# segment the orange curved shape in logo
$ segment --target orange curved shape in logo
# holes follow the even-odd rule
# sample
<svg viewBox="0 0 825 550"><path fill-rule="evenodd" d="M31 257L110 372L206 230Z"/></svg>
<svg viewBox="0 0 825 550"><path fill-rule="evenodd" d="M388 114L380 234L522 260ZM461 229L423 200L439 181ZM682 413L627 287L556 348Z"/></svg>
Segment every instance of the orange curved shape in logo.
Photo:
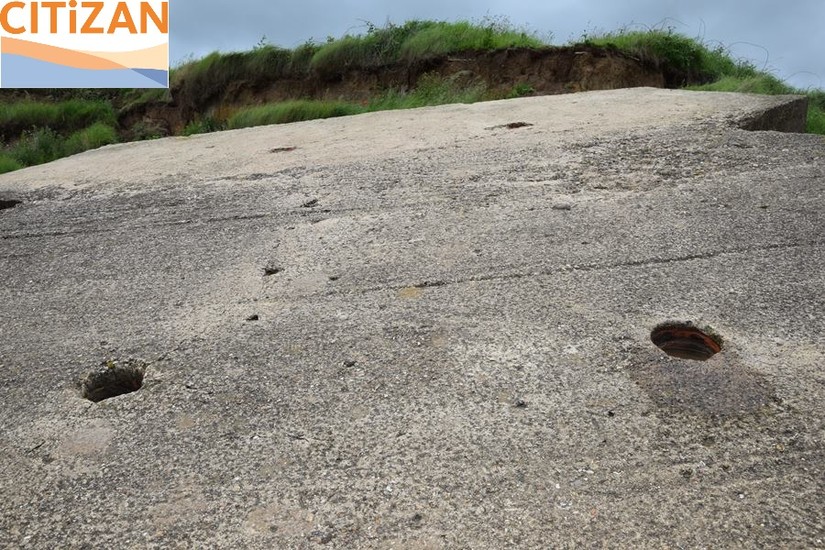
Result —
<svg viewBox="0 0 825 550"><path fill-rule="evenodd" d="M4 54L15 54L30 58L74 68L96 70L119 69L129 68L118 63L89 54L72 50L3 36L0 45L0 50Z"/></svg>
<svg viewBox="0 0 825 550"><path fill-rule="evenodd" d="M168 70L168 59L169 55L168 48L168 44L162 44L156 46L139 50L120 52L108 52L88 51L82 52L91 55L117 63L125 67L147 69Z"/></svg>

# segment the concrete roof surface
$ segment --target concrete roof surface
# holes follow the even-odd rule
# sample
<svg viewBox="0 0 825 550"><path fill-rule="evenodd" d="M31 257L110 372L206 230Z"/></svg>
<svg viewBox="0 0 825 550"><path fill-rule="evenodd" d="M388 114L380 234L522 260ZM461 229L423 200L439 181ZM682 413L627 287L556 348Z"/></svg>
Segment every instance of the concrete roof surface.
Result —
<svg viewBox="0 0 825 550"><path fill-rule="evenodd" d="M690 92L642 88L397 111L111 146L0 177L0 546L42 548L282 548L825 547L825 140L820 136L774 131L800 129L806 108L802 98ZM651 329L666 321L690 322L722 337L722 350L705 362L669 357L651 342ZM95 402L88 400L108 384L142 386L136 391ZM105 378L115 372L142 380Z"/></svg>

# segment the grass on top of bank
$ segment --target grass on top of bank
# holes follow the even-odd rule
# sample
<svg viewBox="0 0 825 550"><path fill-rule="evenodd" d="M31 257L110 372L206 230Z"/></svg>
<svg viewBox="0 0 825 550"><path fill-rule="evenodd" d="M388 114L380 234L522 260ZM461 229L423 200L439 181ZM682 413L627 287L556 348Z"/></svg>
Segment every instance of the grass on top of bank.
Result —
<svg viewBox="0 0 825 550"><path fill-rule="evenodd" d="M390 89L370 100L362 103L310 100L298 100L279 102L239 109L229 116L225 122L206 117L188 125L184 132L185 136L200 133L203 128L218 129L234 129L264 125L285 123L352 115L376 111L405 109L455 103L472 103L488 99L503 99L489 93L486 86L480 81L465 82L455 77L445 77L429 74L421 77L415 89L408 91ZM515 88L504 97L515 97L531 93L531 88L520 86Z"/></svg>
<svg viewBox="0 0 825 550"><path fill-rule="evenodd" d="M281 48L263 40L247 52L215 53L175 66L170 73L171 90L75 90L17 91L0 95L0 173L49 161L120 140L160 137L166 132L139 117L129 115L149 106L175 107L189 113L184 135L266 124L291 122L385 110L516 97L533 93L527 84L515 83L509 94L491 94L482 80L430 74L420 77L414 89L387 89L364 101L320 101L303 99L246 107L228 107L215 111L214 106L230 89L263 89L282 79L304 79L310 76L335 79L352 69L376 69L394 63L417 64L452 53L514 47L547 47L549 39L510 24L506 18L486 18L478 22L412 20L399 25L388 23L382 27L365 22L363 33L331 38L321 43L310 40L294 48ZM724 46L711 46L701 40L680 34L669 27L643 31L625 30L582 37L576 44L615 49L662 70L669 86L699 90L772 94L801 94L809 98L807 132L825 134L825 90L796 90L771 74L732 56Z"/></svg>
<svg viewBox="0 0 825 550"><path fill-rule="evenodd" d="M734 59L727 48L721 45L711 47L698 39L686 37L669 28L643 31L625 30L584 38L585 43L593 46L612 47L648 63L677 72L684 81L673 83L690 90L748 93L768 95L806 95L809 101L806 129L808 133L825 134L825 91L816 89L803 90L793 87L766 71L759 70L750 62Z"/></svg>

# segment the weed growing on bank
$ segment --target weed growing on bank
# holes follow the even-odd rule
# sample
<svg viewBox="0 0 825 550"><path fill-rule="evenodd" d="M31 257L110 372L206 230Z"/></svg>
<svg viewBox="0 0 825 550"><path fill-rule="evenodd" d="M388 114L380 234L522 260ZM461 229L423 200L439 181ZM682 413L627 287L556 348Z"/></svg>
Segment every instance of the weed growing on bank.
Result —
<svg viewBox="0 0 825 550"><path fill-rule="evenodd" d="M476 23L466 21L446 22L413 20L400 25L389 23L382 29L368 22L366 34L360 35L346 35L319 47L312 57L310 68L322 76L333 77L353 68L373 68L401 62L416 63L453 53L474 50L490 50L511 47L540 47L546 45L533 34L516 28L505 19L488 19Z"/></svg>
<svg viewBox="0 0 825 550"><path fill-rule="evenodd" d="M424 28L412 36L402 44L399 53L400 60L413 63L461 51L482 50L491 50L515 47L525 47L538 48L546 45L531 33L512 28L508 23L490 23L483 26L464 21L454 23L438 22Z"/></svg>
<svg viewBox="0 0 825 550"><path fill-rule="evenodd" d="M714 82L702 85L688 86L687 89L702 91L712 91L746 93L769 95L806 95L809 101L807 115L806 132L811 133L825 135L825 91L819 90L813 90L805 91L794 88L786 84L769 74L763 73L750 77L743 77L725 76Z"/></svg>
<svg viewBox="0 0 825 550"><path fill-rule="evenodd" d="M416 88L410 91L391 89L384 92L371 101L361 104L346 102L311 100L304 100L280 102L241 109L231 116L223 126L229 129L234 129L271 124L277 124L358 114L377 111L403 109L458 103L471 103L495 98L489 95L485 85L480 81L464 82L455 76L445 78L431 73L421 77ZM507 96L526 93L522 87ZM199 133L194 125L191 133Z"/></svg>
<svg viewBox="0 0 825 550"><path fill-rule="evenodd" d="M734 60L723 47L710 48L699 40L679 34L670 29L656 29L647 31L620 31L584 38L584 43L593 46L615 48L646 63L678 73L687 81L705 80L710 81L726 76L747 77L755 76L757 72L752 65Z"/></svg>
<svg viewBox="0 0 825 550"><path fill-rule="evenodd" d="M490 99L501 99L488 93L487 87L483 82L476 80L465 80L460 74L444 77L434 74L424 74L418 81L417 85L414 89L406 91L391 89L384 92L368 103L367 110L373 111L405 109L456 103L463 103L467 104Z"/></svg>
<svg viewBox="0 0 825 550"><path fill-rule="evenodd" d="M16 137L22 132L32 128L45 127L59 128L65 131L73 131L81 129L99 121L113 126L116 121L116 113L111 103L103 100L91 100L70 99L61 102L23 101L0 104L0 127L5 139Z"/></svg>
<svg viewBox="0 0 825 550"><path fill-rule="evenodd" d="M13 171L18 170L24 167L18 160L11 155L7 153L0 153L0 174Z"/></svg>
<svg viewBox="0 0 825 550"><path fill-rule="evenodd" d="M188 63L177 68L170 76L170 81L179 102L196 111L224 93L227 89L238 82L242 82L251 87L262 86L277 80L287 78L297 78L305 75L309 68L309 52L315 48L311 45L292 50L267 45L250 51L227 53L214 52L199 60Z"/></svg>
<svg viewBox="0 0 825 550"><path fill-rule="evenodd" d="M807 95L809 102L806 129L808 133L825 134L825 90L801 90L788 85L768 72L757 70L751 63L733 59L728 50L721 46L710 48L699 40L675 33L672 29L656 29L645 31L619 31L598 36L584 38L584 43L595 46L615 48L644 62L651 63L660 68L666 68L670 71L677 70L682 81L669 84L692 90L749 93L771 95ZM689 85L690 81L703 83Z"/></svg>
<svg viewBox="0 0 825 550"><path fill-rule="evenodd" d="M42 164L118 141L117 132L114 127L103 122L97 122L88 127L65 136L48 127L36 128L23 132L19 139L10 147L0 154L0 174L27 166Z"/></svg>
<svg viewBox="0 0 825 550"><path fill-rule="evenodd" d="M197 134L219 131L227 129L225 123L212 116L204 116L186 125L181 133L184 136L189 136Z"/></svg>
<svg viewBox="0 0 825 550"><path fill-rule="evenodd" d="M809 133L813 133L825 135L825 91L821 90L813 90L807 92L809 100L809 106L807 122L807 129Z"/></svg>
<svg viewBox="0 0 825 550"><path fill-rule="evenodd" d="M357 105L341 102L327 101L295 100L241 109L229 118L226 125L230 129L234 129L254 126L295 122L344 116L358 114L365 111Z"/></svg>

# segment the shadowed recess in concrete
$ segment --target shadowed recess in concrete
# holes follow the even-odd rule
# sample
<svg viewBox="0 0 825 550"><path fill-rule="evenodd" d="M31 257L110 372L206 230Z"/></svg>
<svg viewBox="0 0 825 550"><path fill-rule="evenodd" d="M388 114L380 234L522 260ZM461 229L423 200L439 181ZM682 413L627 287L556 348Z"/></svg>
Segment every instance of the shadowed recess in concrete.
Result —
<svg viewBox="0 0 825 550"><path fill-rule="evenodd" d="M685 359L705 361L722 350L721 338L708 330L702 330L694 326L689 322L674 322L670 321L659 325L650 333L652 342L670 356Z"/></svg>
<svg viewBox="0 0 825 550"><path fill-rule="evenodd" d="M81 384L81 397L93 402L97 402L138 391L142 387L146 368L145 363L130 359L125 361L106 360L86 375Z"/></svg>

